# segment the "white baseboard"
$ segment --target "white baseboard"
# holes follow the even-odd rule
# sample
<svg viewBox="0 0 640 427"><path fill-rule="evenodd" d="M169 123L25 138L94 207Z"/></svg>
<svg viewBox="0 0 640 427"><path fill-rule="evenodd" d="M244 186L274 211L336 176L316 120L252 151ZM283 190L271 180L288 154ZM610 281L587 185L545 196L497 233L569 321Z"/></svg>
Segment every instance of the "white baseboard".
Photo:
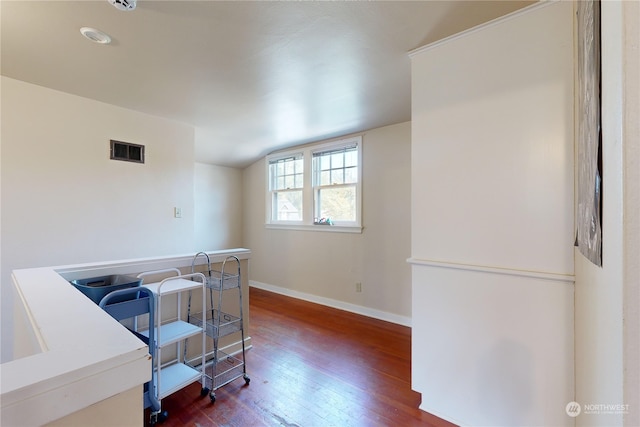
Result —
<svg viewBox="0 0 640 427"><path fill-rule="evenodd" d="M229 356L235 356L242 353L242 341L237 341L218 349ZM247 351L252 348L252 342L251 337L245 337L244 341L245 343L245 350Z"/></svg>
<svg viewBox="0 0 640 427"><path fill-rule="evenodd" d="M265 290L287 296L319 304L338 309L389 322L409 327L411 327L411 318L387 312L332 299L268 284L256 281L249 280L249 286Z"/></svg>
<svg viewBox="0 0 640 427"><path fill-rule="evenodd" d="M443 414L430 408L422 403L419 405L419 409L430 414L435 416L441 419L456 425L459 426L464 426L469 425L458 420Z"/></svg>

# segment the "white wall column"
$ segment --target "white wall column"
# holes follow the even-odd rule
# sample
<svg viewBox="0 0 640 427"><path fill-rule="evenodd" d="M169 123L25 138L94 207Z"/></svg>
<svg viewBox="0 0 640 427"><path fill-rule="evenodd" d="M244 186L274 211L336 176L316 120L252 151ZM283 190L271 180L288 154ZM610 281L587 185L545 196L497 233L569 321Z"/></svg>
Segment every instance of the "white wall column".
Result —
<svg viewBox="0 0 640 427"><path fill-rule="evenodd" d="M412 57L412 211L413 321L412 381L414 389L422 394L422 409L461 425L574 425L564 409L574 396L573 359L573 241L574 237L573 116L573 3L567 2L542 3L413 52Z"/></svg>

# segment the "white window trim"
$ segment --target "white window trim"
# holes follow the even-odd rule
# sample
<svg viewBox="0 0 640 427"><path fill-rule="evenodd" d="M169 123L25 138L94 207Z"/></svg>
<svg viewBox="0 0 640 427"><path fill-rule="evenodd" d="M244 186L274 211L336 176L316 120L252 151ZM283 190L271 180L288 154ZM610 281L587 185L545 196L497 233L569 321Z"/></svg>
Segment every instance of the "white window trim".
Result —
<svg viewBox="0 0 640 427"><path fill-rule="evenodd" d="M297 225L304 225L304 219L306 214L305 204L303 200L303 221L284 220L272 219L273 207L273 192L271 189L270 163L272 162L291 157L297 157L299 156L303 158L304 181L303 186L303 199L305 196L305 191L307 176L306 172L308 166L306 157L304 152L300 150L294 150L290 151L284 152L271 156L267 156L266 161L266 204L267 208L266 215L266 224L281 225L287 227Z"/></svg>
<svg viewBox="0 0 640 427"><path fill-rule="evenodd" d="M362 233L362 153L363 149L362 136L358 136L303 146L266 156L265 161L266 202L265 227L269 229L350 233ZM340 223L330 226L313 224L315 209L313 179L313 153L314 153L347 147L358 144L358 181L356 185L356 221L345 225ZM273 204L273 199L270 187L270 163L277 160L302 154L304 167L303 212L303 221L272 220Z"/></svg>
<svg viewBox="0 0 640 427"><path fill-rule="evenodd" d="M341 226L337 225L331 226L300 224L294 224L270 223L265 224L265 228L269 229L286 230L309 231L329 232L348 233L361 233L364 227L358 226Z"/></svg>

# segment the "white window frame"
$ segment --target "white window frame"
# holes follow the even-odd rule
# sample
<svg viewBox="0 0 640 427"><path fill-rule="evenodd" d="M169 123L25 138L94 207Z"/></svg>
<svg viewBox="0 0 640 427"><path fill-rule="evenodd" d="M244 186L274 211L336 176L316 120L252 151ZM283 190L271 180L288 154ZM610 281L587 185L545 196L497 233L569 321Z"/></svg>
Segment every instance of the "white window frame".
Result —
<svg viewBox="0 0 640 427"><path fill-rule="evenodd" d="M306 156L298 150L292 152L282 153L276 156L268 156L267 161L267 217L270 223L283 225L287 224L294 225L300 225L304 224L304 217L306 212L304 200L305 194L307 166L306 163ZM300 158L303 160L303 184L302 188L274 188L274 183L271 174L271 164L289 158L297 159ZM303 220L283 220L275 218L276 208L273 202L277 193L285 193L291 191L302 191L303 201Z"/></svg>
<svg viewBox="0 0 640 427"><path fill-rule="evenodd" d="M279 229L313 231L362 233L362 155L363 149L362 136L356 136L347 138L298 147L266 156L265 160L266 178L266 210L265 227L272 229ZM313 154L323 152L342 149L353 145L357 145L357 181L354 185L356 189L356 221L334 221L332 225L324 225L314 224L314 218L316 210L315 201L315 191L313 179ZM279 220L273 217L273 193L271 186L270 164L275 161L294 156L302 156L304 173L303 200L303 221Z"/></svg>

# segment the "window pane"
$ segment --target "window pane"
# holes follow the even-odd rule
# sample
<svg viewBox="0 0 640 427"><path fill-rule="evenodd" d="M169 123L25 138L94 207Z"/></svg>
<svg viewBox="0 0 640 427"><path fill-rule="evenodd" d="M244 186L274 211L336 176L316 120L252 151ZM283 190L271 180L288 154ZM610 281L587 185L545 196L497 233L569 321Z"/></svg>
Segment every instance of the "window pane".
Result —
<svg viewBox="0 0 640 427"><path fill-rule="evenodd" d="M343 167L344 154L343 152L339 152L331 155L331 167L334 169Z"/></svg>
<svg viewBox="0 0 640 427"><path fill-rule="evenodd" d="M320 185L330 185L331 183L331 179L330 171L323 171L322 170L321 175Z"/></svg>
<svg viewBox="0 0 640 427"><path fill-rule="evenodd" d="M323 188L318 190L316 194L317 212L317 217L316 221L323 218L335 221L356 221L356 190L354 185L349 187L331 188Z"/></svg>
<svg viewBox="0 0 640 427"><path fill-rule="evenodd" d="M345 183L356 183L358 178L357 173L357 167L350 167L345 169Z"/></svg>
<svg viewBox="0 0 640 427"><path fill-rule="evenodd" d="M334 221L356 221L356 191L355 187L340 187L338 188L323 188L318 190L317 199L318 213L319 219L324 218L328 218Z"/></svg>
<svg viewBox="0 0 640 427"><path fill-rule="evenodd" d="M294 162L292 159L291 161L287 161L283 164L285 164L284 173L287 174L293 174L294 172Z"/></svg>
<svg viewBox="0 0 640 427"><path fill-rule="evenodd" d="M303 159L300 155L296 158L292 157L275 161L270 163L270 181L272 185L271 190L278 190L290 188L302 188L303 183L301 181L299 187L296 186L297 180L295 175L304 175Z"/></svg>
<svg viewBox="0 0 640 427"><path fill-rule="evenodd" d="M321 166L321 170L329 170L331 166L330 163L330 156L321 156L320 158Z"/></svg>
<svg viewBox="0 0 640 427"><path fill-rule="evenodd" d="M319 166L320 164L320 159L317 157L313 157L312 162L313 179L313 183L311 184L315 185L313 186L320 185L320 180L321 178Z"/></svg>
<svg viewBox="0 0 640 427"><path fill-rule="evenodd" d="M301 221L303 213L302 204L302 190L298 191L294 191L274 192L273 196L274 216L278 221Z"/></svg>
<svg viewBox="0 0 640 427"><path fill-rule="evenodd" d="M302 174L298 174L296 175L295 176L295 188L302 188L303 186L303 176Z"/></svg>
<svg viewBox="0 0 640 427"><path fill-rule="evenodd" d="M354 151L347 151L345 154L345 167L357 166L357 151L353 150Z"/></svg>
<svg viewBox="0 0 640 427"><path fill-rule="evenodd" d="M343 184L344 182L343 173L343 169L335 169L331 171L331 184Z"/></svg>
<svg viewBox="0 0 640 427"><path fill-rule="evenodd" d="M287 175L283 178L285 178L285 187L283 188L287 189L291 189L295 188L294 186L295 182L294 179L294 175Z"/></svg>

